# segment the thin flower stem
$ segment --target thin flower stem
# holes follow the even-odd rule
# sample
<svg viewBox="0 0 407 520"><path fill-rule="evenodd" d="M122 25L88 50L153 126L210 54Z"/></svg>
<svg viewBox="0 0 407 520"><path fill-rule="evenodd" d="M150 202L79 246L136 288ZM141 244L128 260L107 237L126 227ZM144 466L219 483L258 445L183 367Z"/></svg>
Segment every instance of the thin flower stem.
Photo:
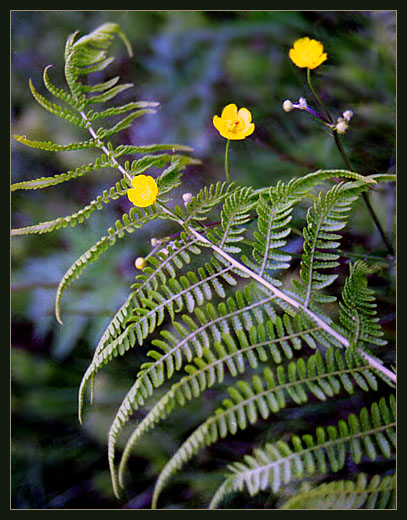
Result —
<svg viewBox="0 0 407 520"><path fill-rule="evenodd" d="M307 78L308 84L319 105L326 114L328 119L331 124L333 123L333 120L330 114L322 100L315 89L314 88L311 81L311 69L307 67Z"/></svg>
<svg viewBox="0 0 407 520"><path fill-rule="evenodd" d="M225 152L225 172L227 181L230 182L229 167L229 155L230 141L228 138L227 140Z"/></svg>
<svg viewBox="0 0 407 520"><path fill-rule="evenodd" d="M367 193L363 192L362 196L368 211L390 255L394 256L394 250L385 233L371 204ZM321 108L324 110L331 124L333 124L333 119L325 105L312 84L311 77L311 70L307 67L307 79L309 87ZM354 171L339 138L337 131L332 126L331 128L332 134L336 145L341 156L347 167L350 171Z"/></svg>

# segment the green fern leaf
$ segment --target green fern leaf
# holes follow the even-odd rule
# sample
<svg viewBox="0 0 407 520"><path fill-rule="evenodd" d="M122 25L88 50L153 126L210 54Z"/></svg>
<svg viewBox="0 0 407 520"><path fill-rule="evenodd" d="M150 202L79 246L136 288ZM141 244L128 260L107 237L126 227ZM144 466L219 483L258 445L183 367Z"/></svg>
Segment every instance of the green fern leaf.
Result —
<svg viewBox="0 0 407 520"><path fill-rule="evenodd" d="M58 287L55 303L55 312L58 322L62 324L60 309L60 302L63 294L67 287L76 279L80 276L85 268L99 258L99 256L116 242L117 238L122 238L126 233L132 233L136 228L140 228L146 223L157 218L163 217L159 210L153 206L151 206L143 210L133 207L128 214L124 214L121 221L116 221L116 227L109 228L108 234L103 237L94 245L79 257L67 271L61 280Z"/></svg>
<svg viewBox="0 0 407 520"><path fill-rule="evenodd" d="M347 421L340 420L336 426L330 426L325 429L318 427L315 431L314 435L292 436L290 443L279 441L273 444L266 444L263 449L255 449L252 456L243 457L244 462L235 463L230 466L230 474L215 494L209 507L216 508L226 494L236 491L242 491L245 487L251 496L270 487L275 493L284 485L295 479L299 479L308 474L314 473L316 467L320 473L325 473L330 469L335 472L339 471L344 465L347 459L346 449L357 442L361 451L356 452L353 450L351 456L356 464L359 464L363 452L370 460L376 460L380 454L386 458L390 457L392 452L386 449L379 443L375 442L375 437L379 432L395 448L392 441L395 425L395 415L388 423L381 414L381 426L373 427L371 421L374 407L378 409L380 405L374 404L370 413L366 408L362 408L359 418L353 414L348 415ZM380 398L381 407L385 409L388 416L392 413L390 408L385 399ZM390 405L394 400L394 396L390 396Z"/></svg>
<svg viewBox="0 0 407 520"><path fill-rule="evenodd" d="M14 134L13 137L19 142L25 145L30 147L53 152L66 151L79 150L86 149L98 146L98 142L93 138L85 141L64 145L60 145L47 140L47 142L43 141L30 140L23 136L18 135Z"/></svg>
<svg viewBox="0 0 407 520"><path fill-rule="evenodd" d="M364 390L377 389L376 380L358 354L343 356L336 350L336 357L331 347L324 358L319 351L309 358L307 365L301 358L296 362L291 362L285 370L282 365L278 366L275 372L266 367L262 380L259 376L254 376L252 386L240 380L236 386L228 388L231 398L225 399L221 408L216 409L214 414L198 427L183 444L162 471L156 485L154 502L156 502L159 494L171 475L176 471L201 448L206 447L229 434L235 434L238 430L247 428L248 425L256 422L260 415L264 420L272 413L277 413L287 406L287 397L299 406L308 401L309 394L323 401L338 394L344 387L348 393L353 393L355 386ZM282 343L293 337L289 333L284 340L284 336L277 341ZM342 376L346 377L346 386L342 382ZM134 444L136 432L130 442ZM129 456L127 447L124 455Z"/></svg>
<svg viewBox="0 0 407 520"><path fill-rule="evenodd" d="M337 267L339 254L331 251L339 248L341 236L337 233L345 226L352 204L358 197L358 191L364 187L357 183L339 183L326 193L321 193L307 214L307 226L304 230L304 251L302 258L300 273L301 282L293 280L295 287L304 300L305 308L309 305L311 298L315 301L325 303L334 301L336 297L318 293L319 291L331 285L337 277L337 274L325 274L320 271Z"/></svg>
<svg viewBox="0 0 407 520"><path fill-rule="evenodd" d="M45 188L59 184L84 175L103 168L113 167L104 154L103 154L93 162L86 165L80 166L73 170L53 176L40 178L16 183L11 185L11 191L15 191L21 189L29 190L30 189L36 190L37 189Z"/></svg>
<svg viewBox="0 0 407 520"><path fill-rule="evenodd" d="M308 484L303 485L300 492L289 498L280 508L284 510L289 509L308 509L319 510L323 509L327 510L338 509L342 510L353 509L394 509L396 506L396 474L384 476L375 475L369 480L366 474L362 473L357 476L356 481L348 480L340 480L322 484L313 488Z"/></svg>
<svg viewBox="0 0 407 520"><path fill-rule="evenodd" d="M354 344L358 344L359 341L381 345L388 343L382 339L383 333L381 329L377 315L375 299L373 291L368 288L366 276L375 270L368 267L366 263L362 261L358 261L350 265L350 273L345 282L342 296L342 300L339 304L340 308L340 320L342 324L349 332L349 338Z"/></svg>
<svg viewBox="0 0 407 520"><path fill-rule="evenodd" d="M128 189L126 181L122 180L114 185L108 190L104 190L103 194L98 196L95 200L92 201L86 206L74 214L64 217L60 217L54 220L23 228L13 229L10 231L12 236L16 235L31 234L35 233L40 234L50 232L69 225L72 227L79 223L83 223L86 218L87 220L96 209L101 210L107 204L113 200L116 200L120 197L126 194Z"/></svg>

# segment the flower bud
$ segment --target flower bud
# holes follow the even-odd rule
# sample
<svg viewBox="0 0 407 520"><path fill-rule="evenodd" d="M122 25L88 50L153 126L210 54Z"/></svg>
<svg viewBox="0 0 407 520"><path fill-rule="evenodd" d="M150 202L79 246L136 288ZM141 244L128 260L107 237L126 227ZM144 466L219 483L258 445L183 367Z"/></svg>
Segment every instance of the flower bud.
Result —
<svg viewBox="0 0 407 520"><path fill-rule="evenodd" d="M153 247L157 246L160 242L160 240L154 237L152 238L151 238L150 242L152 247Z"/></svg>
<svg viewBox="0 0 407 520"><path fill-rule="evenodd" d="M284 101L283 106L283 110L286 112L290 112L293 108L293 103L289 100L288 99Z"/></svg>
<svg viewBox="0 0 407 520"><path fill-rule="evenodd" d="M135 261L135 266L136 268L141 270L145 268L146 264L146 260L142 257L138 257Z"/></svg>
<svg viewBox="0 0 407 520"><path fill-rule="evenodd" d="M189 201L190 202L193 196L192 193L186 192L188 193L184 193L182 196L184 203L185 207Z"/></svg>
<svg viewBox="0 0 407 520"><path fill-rule="evenodd" d="M349 110L346 110L343 114L344 119L348 122L350 121L350 120L353 116L353 111Z"/></svg>
<svg viewBox="0 0 407 520"><path fill-rule="evenodd" d="M348 128L348 126L346 122L342 120L343 121L338 122L335 128L337 131L337 132L342 134L345 133Z"/></svg>

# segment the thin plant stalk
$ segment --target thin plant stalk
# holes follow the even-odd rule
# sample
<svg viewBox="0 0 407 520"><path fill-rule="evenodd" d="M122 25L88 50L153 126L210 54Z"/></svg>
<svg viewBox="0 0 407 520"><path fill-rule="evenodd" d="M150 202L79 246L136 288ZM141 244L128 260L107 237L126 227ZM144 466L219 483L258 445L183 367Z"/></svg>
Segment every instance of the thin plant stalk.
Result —
<svg viewBox="0 0 407 520"><path fill-rule="evenodd" d="M227 140L225 152L225 172L227 181L230 182L229 167L229 155L230 141L228 138Z"/></svg>
<svg viewBox="0 0 407 520"><path fill-rule="evenodd" d="M385 233L371 204L367 193L363 193L362 195L366 206L381 237L390 255L394 255L394 250ZM333 125L333 119L327 108L313 86L311 79L311 69L307 67L307 79L309 87L313 94L317 102L325 113L332 126ZM354 171L340 140L337 131L332 127L331 128L333 137L339 152L347 167L350 171Z"/></svg>

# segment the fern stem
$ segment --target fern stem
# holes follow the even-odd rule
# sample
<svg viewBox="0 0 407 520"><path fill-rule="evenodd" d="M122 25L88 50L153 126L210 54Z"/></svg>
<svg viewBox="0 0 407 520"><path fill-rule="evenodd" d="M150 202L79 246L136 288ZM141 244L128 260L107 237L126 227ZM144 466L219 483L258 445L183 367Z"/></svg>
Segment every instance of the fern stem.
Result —
<svg viewBox="0 0 407 520"><path fill-rule="evenodd" d="M201 241L207 244L215 251L227 260L236 268L244 272L275 294L275 296L283 300L291 305L295 308L303 311L324 330L342 344L346 348L350 346L349 341L343 336L337 332L324 321L311 311L299 302L290 297L253 271L234 259L234 258L211 242L205 237L192 228L189 228L190 232L196 236ZM382 373L394 383L396 383L396 375L390 370L385 367L377 360L365 352L360 350L361 354L371 367Z"/></svg>
<svg viewBox="0 0 407 520"><path fill-rule="evenodd" d="M292 306L296 309L304 311L308 316L324 330L338 341L347 349L350 345L350 341L346 338L336 331L314 313L299 302L283 292L274 286L262 277L232 257L201 234L192 227L188 227L188 230L200 241L206 244L229 262L235 268L247 274L269 290L276 296ZM360 353L370 366L380 372L394 383L396 383L396 374L382 365L380 361L377 360L361 349ZM161 208L173 217L181 226L185 228L184 222L177 217L172 211L167 208L164 204L160 203Z"/></svg>
<svg viewBox="0 0 407 520"><path fill-rule="evenodd" d="M128 180L131 184L132 178L124 168L120 164L115 158L110 156L110 152L106 146L98 137L90 122L85 113L81 110L80 114L86 123L86 127L89 131L91 135L96 141L99 145L99 146L106 155L108 157L109 157L113 165L115 165L119 170Z"/></svg>

